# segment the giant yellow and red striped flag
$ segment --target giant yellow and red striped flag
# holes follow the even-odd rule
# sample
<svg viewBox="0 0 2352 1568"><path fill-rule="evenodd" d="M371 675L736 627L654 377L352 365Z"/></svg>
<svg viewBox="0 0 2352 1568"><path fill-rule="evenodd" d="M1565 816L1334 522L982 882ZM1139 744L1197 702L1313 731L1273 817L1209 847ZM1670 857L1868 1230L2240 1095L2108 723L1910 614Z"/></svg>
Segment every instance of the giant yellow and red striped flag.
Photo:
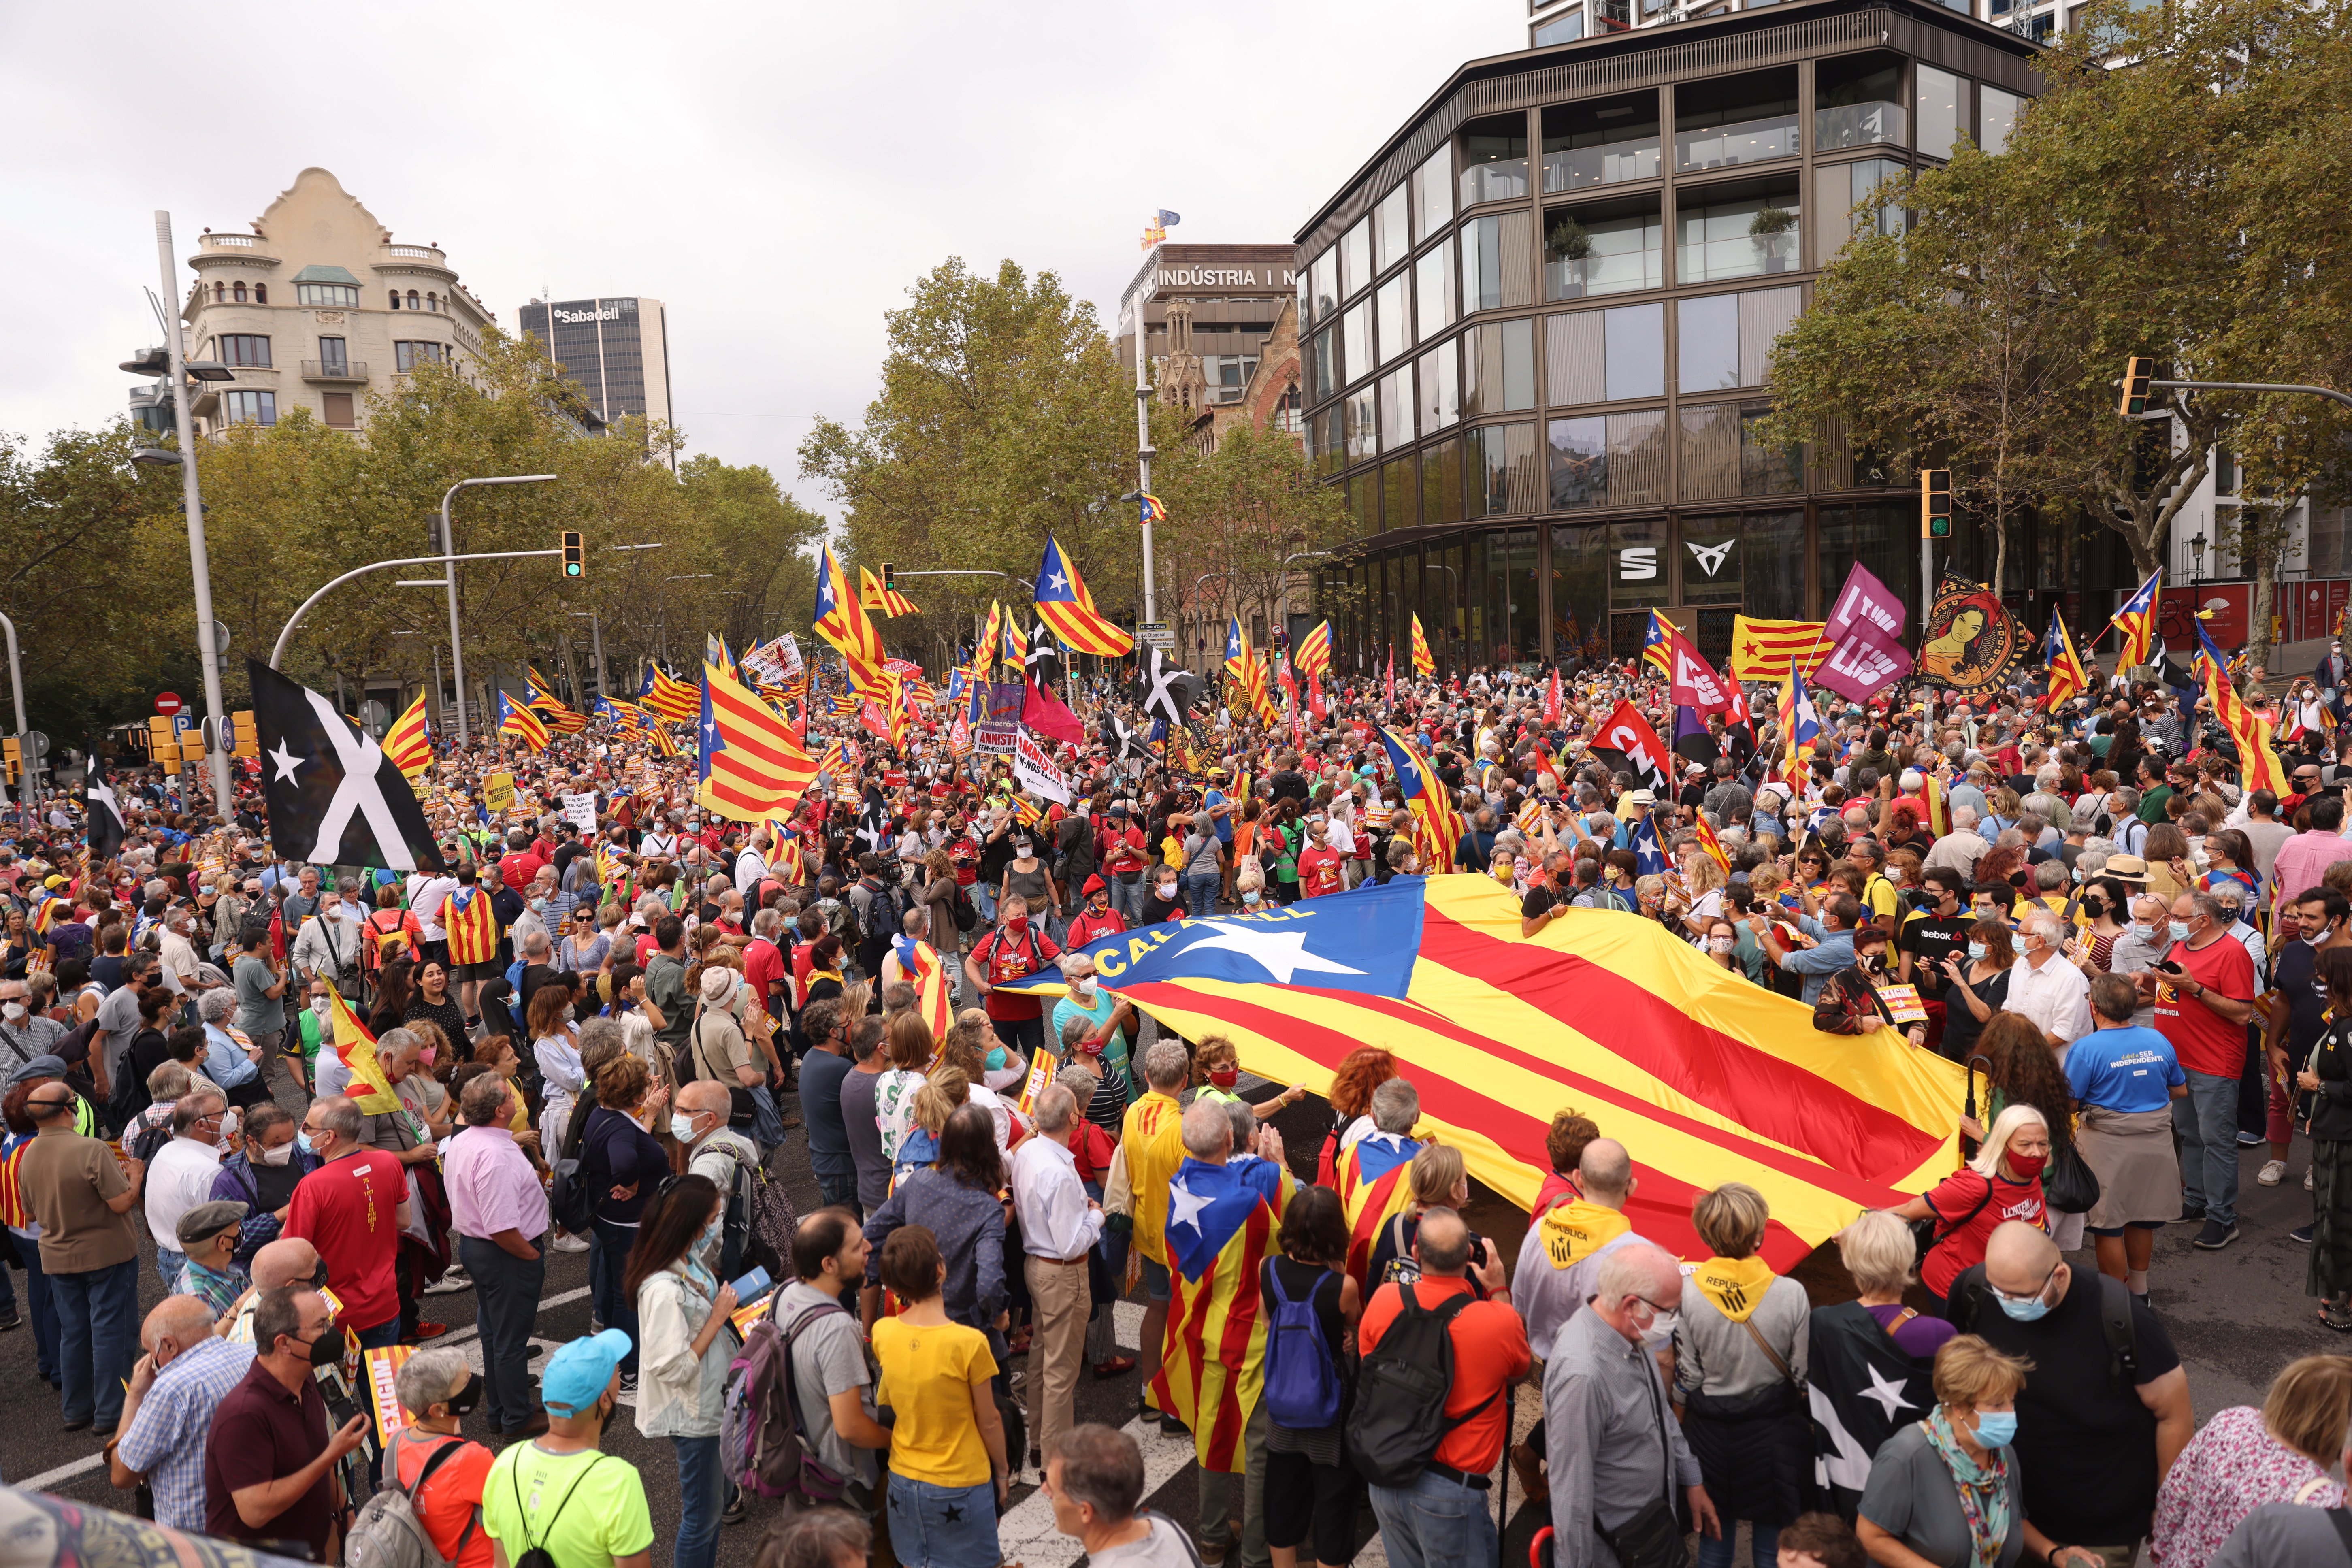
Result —
<svg viewBox="0 0 2352 1568"><path fill-rule="evenodd" d="M427 695L422 692L387 730L380 745L383 752L413 784L430 766L433 760L431 731L426 714Z"/></svg>
<svg viewBox="0 0 2352 1568"><path fill-rule="evenodd" d="M1244 1434L1261 1395L1267 1323L1259 1291L1264 1263L1276 1253L1282 1211L1296 1184L1286 1168L1255 1158L1237 1164L1210 1164L1187 1157L1171 1183L1166 1226L1171 1296L1163 1340L1161 1371L1150 1386L1159 1408L1181 1419L1194 1436L1197 1459L1204 1471L1233 1473L1244 1468Z"/></svg>
<svg viewBox="0 0 2352 1568"><path fill-rule="evenodd" d="M1448 791L1432 765L1407 737L1393 728L1383 727L1381 732L1401 790L1412 809L1414 826L1414 841L1426 874L1438 875L1452 871L1463 830L1461 819Z"/></svg>
<svg viewBox="0 0 2352 1568"><path fill-rule="evenodd" d="M1784 683L1793 664L1809 679L1834 649L1821 637L1826 623L1755 618L1736 614L1729 669L1733 681Z"/></svg>
<svg viewBox="0 0 2352 1568"><path fill-rule="evenodd" d="M659 719L674 721L693 722L698 718L700 704L698 688L671 676L657 664L651 664L638 699L642 707Z"/></svg>
<svg viewBox="0 0 2352 1568"><path fill-rule="evenodd" d="M735 821L752 822L790 816L819 770L795 739L790 723L736 679L707 662L705 671L706 712L702 759L708 765L695 789L694 799L717 814Z"/></svg>
<svg viewBox="0 0 2352 1568"><path fill-rule="evenodd" d="M1050 532L1033 589L1034 602L1039 616L1061 643L1076 651L1107 658L1122 658L1133 650L1133 637L1100 614L1075 565Z"/></svg>
<svg viewBox="0 0 2352 1568"><path fill-rule="evenodd" d="M1366 1044L1391 1051L1420 1093L1424 1129L1462 1148L1473 1176L1528 1206L1549 1169L1544 1143L1553 1112L1570 1105L1593 1116L1631 1151L1641 1182L1627 1212L1636 1230L1681 1256L1702 1256L1689 1216L1695 1196L1731 1180L1763 1191L1771 1212L1761 1254L1782 1272L1867 1207L1893 1206L1957 1169L1961 1068L1879 1032L1850 1037L1814 1031L1810 1009L1725 972L1654 923L1575 910L1533 938L1520 936L1519 901L1486 877L1402 878L1266 912L1150 927L1085 945L1106 986L1188 1039L1222 1033L1234 1040L1248 1071L1327 1093L1345 1057ZM1044 996L1066 991L1057 969L1006 984L1009 990Z"/></svg>
<svg viewBox="0 0 2352 1568"><path fill-rule="evenodd" d="M1319 623L1300 639L1293 654L1293 662L1301 673L1309 676L1322 675L1329 670L1331 658L1331 636L1329 623L1327 619Z"/></svg>
<svg viewBox="0 0 2352 1568"><path fill-rule="evenodd" d="M813 621L816 634L843 655L854 673L862 678L883 664L887 656L881 640L856 596L850 590L845 575L828 543L822 548Z"/></svg>
<svg viewBox="0 0 2352 1568"><path fill-rule="evenodd" d="M501 691L499 695L497 732L501 735L510 735L521 741L533 751L543 751L551 742L546 724L536 711L526 703L515 703L510 694Z"/></svg>
<svg viewBox="0 0 2352 1568"><path fill-rule="evenodd" d="M1420 676L1431 676L1436 672L1436 661L1416 612L1412 616L1412 661L1413 672Z"/></svg>
<svg viewBox="0 0 2352 1568"><path fill-rule="evenodd" d="M402 1108L378 1059L376 1040L330 979L324 980L331 1001L331 1047L350 1073L350 1087L344 1091L362 1114L374 1115L398 1111Z"/></svg>

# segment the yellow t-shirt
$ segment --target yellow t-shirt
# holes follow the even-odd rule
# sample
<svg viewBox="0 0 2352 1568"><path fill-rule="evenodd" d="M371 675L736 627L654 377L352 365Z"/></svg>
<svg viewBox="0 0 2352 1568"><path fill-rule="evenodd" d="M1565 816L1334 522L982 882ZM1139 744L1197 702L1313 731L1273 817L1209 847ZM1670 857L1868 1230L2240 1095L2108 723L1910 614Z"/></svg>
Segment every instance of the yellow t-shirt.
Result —
<svg viewBox="0 0 2352 1568"><path fill-rule="evenodd" d="M982 1332L958 1323L933 1327L910 1326L903 1318L887 1317L876 1321L871 1342L882 1372L875 1400L896 1412L888 1460L893 1474L942 1487L971 1487L990 1480L992 1466L973 1415L972 1386L992 1378L998 1367Z"/></svg>
<svg viewBox="0 0 2352 1568"><path fill-rule="evenodd" d="M1149 1260L1164 1268L1168 1261L1164 1234L1170 1198L1170 1184L1184 1157L1181 1133L1182 1110L1176 1100L1155 1090L1128 1108L1122 1130L1122 1142L1133 1199L1132 1246Z"/></svg>

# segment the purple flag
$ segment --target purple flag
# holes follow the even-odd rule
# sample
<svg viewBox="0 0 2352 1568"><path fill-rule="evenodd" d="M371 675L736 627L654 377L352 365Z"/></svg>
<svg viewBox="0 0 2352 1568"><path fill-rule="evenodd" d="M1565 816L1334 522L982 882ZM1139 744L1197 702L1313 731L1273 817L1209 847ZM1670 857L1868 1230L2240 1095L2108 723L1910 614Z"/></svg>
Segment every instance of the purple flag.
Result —
<svg viewBox="0 0 2352 1568"><path fill-rule="evenodd" d="M1914 661L1900 643L1906 616L1906 605L1858 562L1854 563L1836 598L1822 636L1833 647L1811 681L1854 701L1865 701L1911 672Z"/></svg>

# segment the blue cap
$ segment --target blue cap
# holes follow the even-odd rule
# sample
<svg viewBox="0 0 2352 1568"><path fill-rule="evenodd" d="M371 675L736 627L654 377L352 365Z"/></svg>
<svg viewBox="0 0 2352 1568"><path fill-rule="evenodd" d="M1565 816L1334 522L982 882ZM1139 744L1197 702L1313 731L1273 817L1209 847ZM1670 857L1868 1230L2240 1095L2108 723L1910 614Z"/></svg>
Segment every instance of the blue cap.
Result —
<svg viewBox="0 0 2352 1568"><path fill-rule="evenodd" d="M614 1373L631 1348L630 1335L617 1329L610 1329L562 1345L551 1355L541 1378L542 1403L551 1415L569 1417L591 1409L611 1384Z"/></svg>

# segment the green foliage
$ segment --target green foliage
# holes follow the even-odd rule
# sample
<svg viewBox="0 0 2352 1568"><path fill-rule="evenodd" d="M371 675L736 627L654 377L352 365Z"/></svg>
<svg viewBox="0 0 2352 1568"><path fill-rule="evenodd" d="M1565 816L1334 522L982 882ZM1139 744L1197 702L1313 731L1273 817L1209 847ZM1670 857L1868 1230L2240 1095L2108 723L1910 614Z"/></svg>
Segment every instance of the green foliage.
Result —
<svg viewBox="0 0 2352 1568"><path fill-rule="evenodd" d="M1155 540L1161 565L1160 600L1162 613L1200 617L1212 649L1222 649L1225 616L1238 613L1245 623L1255 613L1278 625L1286 581L1296 584L1312 562L1284 565L1286 556L1331 548L1353 531L1341 489L1316 481L1298 440L1285 431L1262 431L1244 421L1227 430L1213 454L1187 443L1163 456L1154 488L1170 507L1170 520Z"/></svg>

